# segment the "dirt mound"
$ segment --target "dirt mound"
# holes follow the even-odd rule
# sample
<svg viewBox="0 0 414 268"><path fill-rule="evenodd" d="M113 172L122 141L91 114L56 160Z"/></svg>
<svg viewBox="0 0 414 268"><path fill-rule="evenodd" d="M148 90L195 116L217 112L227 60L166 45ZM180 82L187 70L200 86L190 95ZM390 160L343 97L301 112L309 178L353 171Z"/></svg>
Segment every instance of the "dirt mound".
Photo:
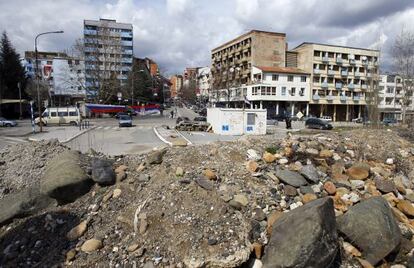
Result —
<svg viewBox="0 0 414 268"><path fill-rule="evenodd" d="M397 221L402 233L390 232L391 239L401 242L388 257L379 248L369 247L369 254L379 256L383 265L402 264L409 266L412 258L410 252L414 247L413 239L414 231L414 193L413 188L414 157L413 144L389 131L361 129L341 132L324 132L320 134L288 136L283 140L274 136L244 138L235 142L219 142L207 145L174 148L152 153L150 162L146 155L129 155L112 159L117 181L115 185L103 187L95 184L90 192L71 203L53 208L26 219L17 219L0 229L0 265L19 266L35 265L46 266L60 265L64 263L75 266L188 267L250 267L254 264L260 268L263 252L273 252L268 241L274 232L280 232L281 228L274 228L276 222L283 215L315 200L329 197L331 214L339 217L373 197L382 197L389 206L384 208L391 217L386 219L392 222ZM338 232L339 255L331 254L336 259L331 261L339 266L356 267L365 262L365 249ZM361 228L375 238L377 228L371 228L368 222ZM293 213L288 219L293 222L302 222L302 213ZM84 158L83 166L91 175L90 154ZM300 247L301 240L311 236L304 235L300 237L287 237ZM319 257L299 254L302 259ZM2 172L8 172L13 166L8 165ZM59 152L60 145L51 152Z"/></svg>
<svg viewBox="0 0 414 268"><path fill-rule="evenodd" d="M16 192L38 183L45 170L46 163L58 154L69 149L62 145L56 140L49 141L23 143L10 146L7 149L0 152L0 199L7 195L7 194Z"/></svg>

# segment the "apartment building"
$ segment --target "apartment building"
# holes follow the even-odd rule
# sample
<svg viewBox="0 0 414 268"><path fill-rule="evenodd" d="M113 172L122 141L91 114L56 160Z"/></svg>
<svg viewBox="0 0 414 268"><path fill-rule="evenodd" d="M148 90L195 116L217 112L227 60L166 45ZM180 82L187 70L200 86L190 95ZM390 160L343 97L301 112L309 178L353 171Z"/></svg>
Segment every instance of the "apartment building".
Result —
<svg viewBox="0 0 414 268"><path fill-rule="evenodd" d="M311 74L311 97L309 101L310 107L310 114L318 117L326 115L332 116L333 120L344 120L348 121L354 118L360 117L366 115L367 93L378 85L379 76L378 69L378 65L379 51L368 49L312 43L304 42L291 51L297 53L296 56L297 67Z"/></svg>
<svg viewBox="0 0 414 268"><path fill-rule="evenodd" d="M237 83L242 84L247 84L251 83L252 77L252 66L259 66L285 67L286 37L285 33L279 33L253 30L215 48L211 52L211 61L212 59L211 71L213 79L212 84L215 89L224 88L229 86L233 86ZM237 72L231 72L231 70L237 70Z"/></svg>
<svg viewBox="0 0 414 268"><path fill-rule="evenodd" d="M183 76L181 75L174 75L170 77L171 87L170 86L171 93L170 91L171 98L177 98L179 95L182 88L183 82Z"/></svg>
<svg viewBox="0 0 414 268"><path fill-rule="evenodd" d="M84 48L86 80L87 87L96 89L99 88L99 83L103 83L107 79L118 79L121 85L125 85L128 75L132 68L133 56L133 26L129 23L119 23L115 20L105 19L98 20L84 20Z"/></svg>
<svg viewBox="0 0 414 268"><path fill-rule="evenodd" d="M263 108L267 109L269 115L289 115L294 116L300 112L304 115L309 115L310 83L310 74L297 68L291 67L266 67L252 66L252 83L238 87L231 87L227 89L222 89L212 92L211 97L212 101L218 103L226 103L234 107L241 107L245 106L245 101L249 102L251 108Z"/></svg>
<svg viewBox="0 0 414 268"><path fill-rule="evenodd" d="M38 52L38 73L43 83L47 85L49 89L49 103L53 106L61 106L72 105L79 101L84 101L87 95L85 84L84 61L78 58L70 57L65 53L59 52ZM27 78L35 79L36 63L35 51L26 51L24 60L21 61L26 71Z"/></svg>
<svg viewBox="0 0 414 268"><path fill-rule="evenodd" d="M399 75L393 74L386 74L384 75L380 75L379 88L379 97L380 101L379 106L381 119L388 118L394 118L398 120L402 120L402 104L404 103L404 99L408 100L406 107L406 113L410 114L414 113L414 106L412 93L411 95L405 95L403 84L405 82L411 82L409 81L404 81Z"/></svg>

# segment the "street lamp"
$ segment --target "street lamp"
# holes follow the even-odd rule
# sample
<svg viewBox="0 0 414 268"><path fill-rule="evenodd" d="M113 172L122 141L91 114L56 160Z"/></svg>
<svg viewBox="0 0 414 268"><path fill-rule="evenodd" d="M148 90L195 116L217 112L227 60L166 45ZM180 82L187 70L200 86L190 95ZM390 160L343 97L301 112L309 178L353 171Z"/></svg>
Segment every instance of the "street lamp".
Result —
<svg viewBox="0 0 414 268"><path fill-rule="evenodd" d="M40 132L42 132L42 125L41 106L40 98L39 83L39 78L38 59L37 40L41 35L62 33L65 31L48 31L50 32L45 32L38 34L35 38L35 51L36 69L36 79L37 83L36 83L38 102L39 123L40 128Z"/></svg>

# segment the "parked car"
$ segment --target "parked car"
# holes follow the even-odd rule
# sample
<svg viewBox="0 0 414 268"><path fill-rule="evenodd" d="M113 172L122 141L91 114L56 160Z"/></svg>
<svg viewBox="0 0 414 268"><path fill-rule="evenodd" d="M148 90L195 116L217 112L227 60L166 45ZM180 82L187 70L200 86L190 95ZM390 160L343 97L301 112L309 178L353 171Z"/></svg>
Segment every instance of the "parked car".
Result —
<svg viewBox="0 0 414 268"><path fill-rule="evenodd" d="M132 117L128 115L120 115L119 118L119 127L132 127Z"/></svg>
<svg viewBox="0 0 414 268"><path fill-rule="evenodd" d="M115 114L115 118L117 119L121 118L119 117L125 115L129 116L130 115L126 112L119 112Z"/></svg>
<svg viewBox="0 0 414 268"><path fill-rule="evenodd" d="M333 127L330 123L325 120L318 118L310 118L305 121L305 127L309 128L318 129L325 129L329 130L333 128Z"/></svg>
<svg viewBox="0 0 414 268"><path fill-rule="evenodd" d="M388 126L397 124L397 120L394 118L384 118L382 122L385 126Z"/></svg>
<svg viewBox="0 0 414 268"><path fill-rule="evenodd" d="M332 117L330 116L323 116L319 118L327 122L332 122Z"/></svg>
<svg viewBox="0 0 414 268"><path fill-rule="evenodd" d="M17 126L17 122L13 120L9 120L2 117L0 117L0 126L7 127L12 127Z"/></svg>
<svg viewBox="0 0 414 268"><path fill-rule="evenodd" d="M193 121L198 122L207 122L207 118L203 116L199 116L201 117L195 117Z"/></svg>
<svg viewBox="0 0 414 268"><path fill-rule="evenodd" d="M79 111L77 107L48 107L42 114L42 124L44 125L55 124L65 124L78 125L81 118L80 117ZM40 121L40 117L36 117L38 118L35 118L35 124L39 125Z"/></svg>
<svg viewBox="0 0 414 268"><path fill-rule="evenodd" d="M187 117L178 117L176 120L176 124L178 124L182 121L189 121L191 120Z"/></svg>

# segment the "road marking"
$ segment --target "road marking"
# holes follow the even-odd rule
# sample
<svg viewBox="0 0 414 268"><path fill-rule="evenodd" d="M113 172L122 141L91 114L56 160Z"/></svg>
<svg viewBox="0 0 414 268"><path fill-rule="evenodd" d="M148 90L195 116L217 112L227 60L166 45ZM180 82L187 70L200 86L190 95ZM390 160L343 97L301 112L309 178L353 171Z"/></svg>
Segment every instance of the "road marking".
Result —
<svg viewBox="0 0 414 268"><path fill-rule="evenodd" d="M103 128L106 130L112 129L110 128L112 127L108 126Z"/></svg>
<svg viewBox="0 0 414 268"><path fill-rule="evenodd" d="M11 137L6 137L8 136L4 137L4 139L8 142L6 143L14 144L27 142L27 140L24 140L19 138Z"/></svg>

